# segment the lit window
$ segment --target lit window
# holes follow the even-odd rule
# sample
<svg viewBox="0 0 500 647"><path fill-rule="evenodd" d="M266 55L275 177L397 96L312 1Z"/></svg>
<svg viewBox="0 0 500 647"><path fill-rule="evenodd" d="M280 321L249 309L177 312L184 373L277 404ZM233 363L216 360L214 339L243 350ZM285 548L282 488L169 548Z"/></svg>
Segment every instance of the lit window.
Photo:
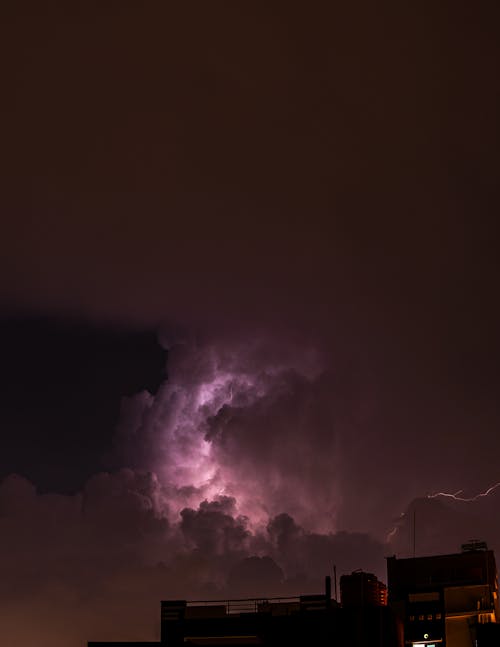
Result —
<svg viewBox="0 0 500 647"><path fill-rule="evenodd" d="M440 613L436 613L435 618L437 620L441 620L442 618L442 614Z"/></svg>
<svg viewBox="0 0 500 647"><path fill-rule="evenodd" d="M409 618L410 622L411 622L415 621L415 617L414 615L410 615Z"/></svg>
<svg viewBox="0 0 500 647"><path fill-rule="evenodd" d="M428 614L427 616L427 620L430 621L432 621L433 617L432 614Z"/></svg>
<svg viewBox="0 0 500 647"><path fill-rule="evenodd" d="M419 621L424 621L425 617L424 615L419 615Z"/></svg>

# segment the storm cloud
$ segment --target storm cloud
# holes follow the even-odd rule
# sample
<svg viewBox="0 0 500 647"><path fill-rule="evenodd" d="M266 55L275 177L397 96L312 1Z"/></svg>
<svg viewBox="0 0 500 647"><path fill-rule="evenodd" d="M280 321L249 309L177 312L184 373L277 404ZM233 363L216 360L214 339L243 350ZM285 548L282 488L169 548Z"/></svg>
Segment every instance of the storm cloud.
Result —
<svg viewBox="0 0 500 647"><path fill-rule="evenodd" d="M471 498L499 481L499 395L500 331L498 229L499 195L499 2L480 2L320 4L313 8L221 2L171 5L125 1L43 6L33 1L1 8L0 46L3 87L0 169L0 315L16 323L2 328L2 475L13 473L0 486L1 641L14 647L81 644L85 639L154 639L160 599L315 592L327 572L364 568L384 577L383 555L455 550L474 534L498 547L497 490L471 503L433 494L463 491ZM41 315L61 324L48 337L18 323L35 319L34 329L42 331ZM128 345L128 333L158 335L161 344ZM124 329L126 344L112 343ZM167 350L166 374L158 370Z"/></svg>

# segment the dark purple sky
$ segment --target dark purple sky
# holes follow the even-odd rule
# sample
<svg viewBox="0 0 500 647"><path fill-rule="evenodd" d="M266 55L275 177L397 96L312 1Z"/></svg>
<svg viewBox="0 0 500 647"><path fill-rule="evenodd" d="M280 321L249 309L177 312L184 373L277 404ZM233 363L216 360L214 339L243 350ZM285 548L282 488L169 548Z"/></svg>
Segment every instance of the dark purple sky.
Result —
<svg viewBox="0 0 500 647"><path fill-rule="evenodd" d="M362 567L384 574L383 554L407 554L414 506L420 551L452 550L476 534L500 549L497 490L473 503L425 498L431 493L463 491L470 498L500 480L499 447L500 317L498 256L500 67L498 2L450 2L317 4L313 6L219 2L172 6L162 3L13 4L0 9L0 61L2 84L0 291L2 449L0 460L0 484L1 612L2 641L12 646L81 645L85 639L154 638L158 598L313 591L334 562L344 570ZM128 603L138 610L118 636L114 613ZM19 620L28 607L42 625L35 639ZM68 622L64 627L50 610L60 605Z"/></svg>

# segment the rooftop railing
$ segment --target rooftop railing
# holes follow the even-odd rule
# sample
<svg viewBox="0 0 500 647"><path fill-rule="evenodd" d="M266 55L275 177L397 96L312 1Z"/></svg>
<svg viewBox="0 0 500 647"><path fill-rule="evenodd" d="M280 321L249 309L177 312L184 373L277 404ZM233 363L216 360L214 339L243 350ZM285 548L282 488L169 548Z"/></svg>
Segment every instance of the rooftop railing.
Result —
<svg viewBox="0 0 500 647"><path fill-rule="evenodd" d="M234 614L263 612L271 608L276 605L300 605L300 598L296 596L292 597L279 597L257 598L224 599L218 600L195 600L187 601L187 608L198 607L225 607L226 613L228 615Z"/></svg>

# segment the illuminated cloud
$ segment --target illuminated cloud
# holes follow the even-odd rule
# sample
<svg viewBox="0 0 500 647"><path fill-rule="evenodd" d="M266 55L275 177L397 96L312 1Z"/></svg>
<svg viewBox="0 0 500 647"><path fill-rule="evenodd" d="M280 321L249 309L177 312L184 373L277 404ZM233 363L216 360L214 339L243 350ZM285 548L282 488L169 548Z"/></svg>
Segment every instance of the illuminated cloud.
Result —
<svg viewBox="0 0 500 647"><path fill-rule="evenodd" d="M285 510L312 529L333 530L336 505L339 499L334 467L337 460L333 400L325 401L330 377L324 372L316 349L292 347L283 341L260 339L251 343L238 341L176 346L169 352L169 377L154 397L146 393L124 401L117 441L123 461L134 467L153 470L169 493L169 504L174 517L185 507L197 507L201 501L223 495L234 498L237 512L248 517L253 527L267 523L268 518ZM318 441L325 448L325 455L317 455Z"/></svg>

